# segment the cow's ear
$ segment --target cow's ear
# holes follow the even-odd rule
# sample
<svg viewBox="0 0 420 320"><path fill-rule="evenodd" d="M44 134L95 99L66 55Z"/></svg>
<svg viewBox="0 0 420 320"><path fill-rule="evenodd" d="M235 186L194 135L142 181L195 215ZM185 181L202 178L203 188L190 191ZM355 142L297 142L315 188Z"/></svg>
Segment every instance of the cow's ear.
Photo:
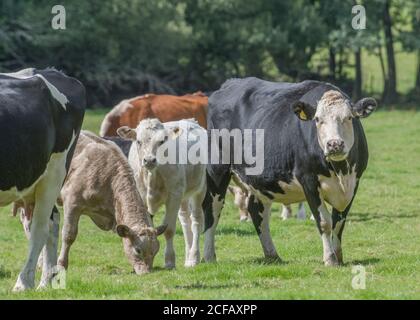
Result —
<svg viewBox="0 0 420 320"><path fill-rule="evenodd" d="M177 138L182 134L183 130L179 127L174 127L169 130L169 138L171 139L175 139Z"/></svg>
<svg viewBox="0 0 420 320"><path fill-rule="evenodd" d="M126 238L130 236L131 231L129 227L125 225L120 225L122 224L118 225L117 224L116 230L118 235L123 238Z"/></svg>
<svg viewBox="0 0 420 320"><path fill-rule="evenodd" d="M375 99L370 97L366 98L364 98L355 103L352 107L352 112L354 116L355 117L364 118L368 117L371 113L375 111L377 107L377 103Z"/></svg>
<svg viewBox="0 0 420 320"><path fill-rule="evenodd" d="M293 104L293 110L297 117L301 120L305 121L312 120L314 117L316 110L316 109L307 103L300 101L298 101Z"/></svg>
<svg viewBox="0 0 420 320"><path fill-rule="evenodd" d="M137 135L135 130L130 128L126 126L124 126L117 129L117 134L121 137L125 139L132 140L136 140Z"/></svg>

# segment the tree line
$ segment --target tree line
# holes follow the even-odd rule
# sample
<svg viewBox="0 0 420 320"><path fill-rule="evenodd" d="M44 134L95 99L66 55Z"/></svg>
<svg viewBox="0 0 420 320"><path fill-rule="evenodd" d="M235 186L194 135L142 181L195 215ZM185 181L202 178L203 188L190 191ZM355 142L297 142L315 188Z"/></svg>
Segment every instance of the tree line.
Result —
<svg viewBox="0 0 420 320"><path fill-rule="evenodd" d="M66 10L66 30L51 29L52 8L56 3L50 0L2 0L0 7L0 72L7 72L30 66L41 67L54 66L80 79L87 86L90 105L110 107L120 99L148 92L181 94L187 92L216 90L227 78L253 76L279 81L298 81L306 79L319 79L337 84L357 100L366 90L363 80L365 54L375 55L380 63L379 72L383 81L378 98L388 105L406 100L420 101L420 1L416 0L260 0L89 0L60 1ZM395 54L400 51L416 54L417 62L409 69L416 74L410 92L403 97L398 91L398 66ZM366 30L355 30L352 26L352 7L360 3L366 8Z"/></svg>

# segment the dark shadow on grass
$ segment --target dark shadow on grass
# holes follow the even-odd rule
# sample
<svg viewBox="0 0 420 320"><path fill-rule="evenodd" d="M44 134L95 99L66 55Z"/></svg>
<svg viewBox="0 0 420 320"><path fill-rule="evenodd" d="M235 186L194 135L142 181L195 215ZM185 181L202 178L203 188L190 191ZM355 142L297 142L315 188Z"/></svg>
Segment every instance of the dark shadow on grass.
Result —
<svg viewBox="0 0 420 320"><path fill-rule="evenodd" d="M376 264L380 262L381 260L377 258L367 258L365 259L360 259L349 261L344 263L344 266L359 265L367 265Z"/></svg>
<svg viewBox="0 0 420 320"><path fill-rule="evenodd" d="M7 270L2 266L0 266L0 279L6 278L10 278L11 276L11 271Z"/></svg>
<svg viewBox="0 0 420 320"><path fill-rule="evenodd" d="M256 231L252 228L251 230L241 229L239 228L241 227L233 227L219 226L216 230L216 235L228 235L247 236L253 236L257 235ZM183 236L183 234L182 230L178 229L176 231L176 235L179 236Z"/></svg>
<svg viewBox="0 0 420 320"><path fill-rule="evenodd" d="M160 266L153 266L152 272L158 272L167 271L171 271L176 270L176 268L172 269L168 269L164 267Z"/></svg>
<svg viewBox="0 0 420 320"><path fill-rule="evenodd" d="M217 229L216 234L221 235L229 235L248 236L252 236L256 235L256 233L254 229L249 230L241 229L238 227L221 227Z"/></svg>
<svg viewBox="0 0 420 320"><path fill-rule="evenodd" d="M288 262L283 260L280 258L272 258L261 257L257 258L252 258L245 260L251 264L262 265L287 265L288 263Z"/></svg>
<svg viewBox="0 0 420 320"><path fill-rule="evenodd" d="M210 285L199 283L193 283L195 284L183 285L176 285L175 288L178 289L206 289L204 290L213 289L223 289L238 288L241 286L237 285Z"/></svg>

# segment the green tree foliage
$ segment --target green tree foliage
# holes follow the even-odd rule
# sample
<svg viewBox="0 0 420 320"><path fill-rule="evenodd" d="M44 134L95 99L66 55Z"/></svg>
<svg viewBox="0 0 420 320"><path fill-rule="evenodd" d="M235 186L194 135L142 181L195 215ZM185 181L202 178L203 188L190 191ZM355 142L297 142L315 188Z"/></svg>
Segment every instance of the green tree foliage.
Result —
<svg viewBox="0 0 420 320"><path fill-rule="evenodd" d="M361 94L363 66L363 51L375 53L381 63L381 70L384 80L384 93L389 87L390 79L395 81L395 72L390 54L393 50L386 41L384 9L386 3L390 4L389 11L392 18L387 30L391 30L393 37L392 42L401 43L398 47L406 51L417 52L420 60L419 25L419 0L328 0L152 0L64 0L59 3L65 6L67 15L66 30L53 30L51 26L53 0L2 0L0 6L0 71L5 72L31 66L40 68L54 66L80 79L87 86L90 105L110 106L124 98L148 92L186 93L199 90L206 91L216 90L227 78L234 77L255 76L273 80L297 81L310 78L332 81L356 97ZM366 6L367 18L367 30L351 29L352 9L357 2ZM419 62L417 81L417 88L420 88L420 66Z"/></svg>
<svg viewBox="0 0 420 320"><path fill-rule="evenodd" d="M36 0L38 1L26 1L19 15L2 20L0 37L3 35L11 39L1 52L0 62L1 68L7 70L28 65L39 67L56 66L81 79L88 87L92 103L103 103L115 102L122 96L134 92L154 91L159 92L175 92L171 87L171 76L179 70L181 55L188 45L188 41L180 30L180 14L175 4L160 0L119 0L107 1L95 0L89 1L79 0L63 1L67 15L67 30L52 30L51 25L51 9L56 1ZM16 53L18 62L11 64L9 58Z"/></svg>

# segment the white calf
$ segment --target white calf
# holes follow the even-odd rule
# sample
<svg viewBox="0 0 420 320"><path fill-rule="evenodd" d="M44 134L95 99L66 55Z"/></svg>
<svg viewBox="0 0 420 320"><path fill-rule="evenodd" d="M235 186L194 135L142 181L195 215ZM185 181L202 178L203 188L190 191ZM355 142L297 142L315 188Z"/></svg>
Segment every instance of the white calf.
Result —
<svg viewBox="0 0 420 320"><path fill-rule="evenodd" d="M129 155L129 161L134 171L141 195L151 214L155 214L161 205L165 203L166 211L163 223L167 225L165 233L166 242L165 257L165 268L175 268L175 254L173 246L173 239L175 232L177 211L182 227L185 240L185 266L194 266L199 263L200 258L199 247L199 237L202 230L204 217L202 207L206 189L206 166L204 162L193 164L183 159L183 155L207 143L207 132L193 120L185 120L163 123L156 119L146 119L141 121L135 130L127 127L119 128L117 132L121 137L133 140ZM199 149L207 151L206 147ZM179 155L178 162L175 154ZM164 156L167 151L168 157Z"/></svg>

